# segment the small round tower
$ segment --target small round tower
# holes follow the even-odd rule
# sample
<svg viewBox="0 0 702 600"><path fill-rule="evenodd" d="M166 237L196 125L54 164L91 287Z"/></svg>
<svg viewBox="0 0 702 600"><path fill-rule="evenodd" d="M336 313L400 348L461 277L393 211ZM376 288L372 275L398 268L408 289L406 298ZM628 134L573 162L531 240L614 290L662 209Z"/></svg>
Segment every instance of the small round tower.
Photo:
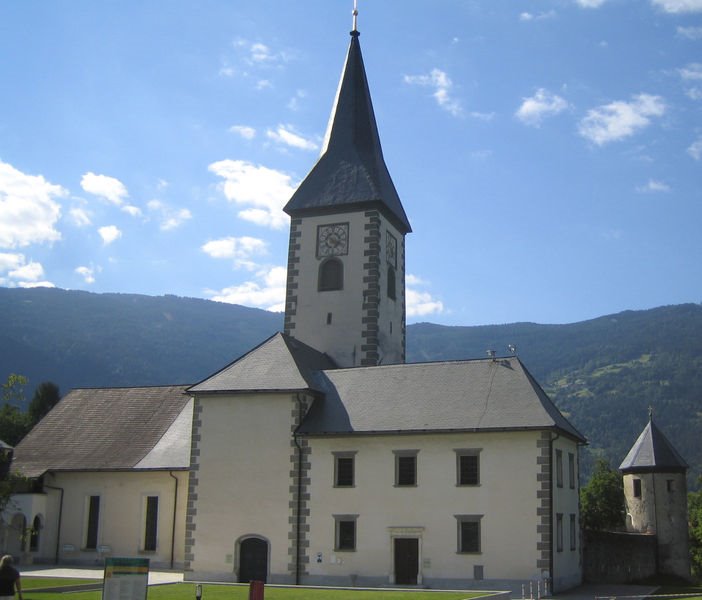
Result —
<svg viewBox="0 0 702 600"><path fill-rule="evenodd" d="M627 520L627 530L631 532L656 534L657 543L657 560L659 573L670 574L689 579L690 575L687 507L686 463L653 421L652 411L649 411L649 421L619 468L623 475Z"/></svg>

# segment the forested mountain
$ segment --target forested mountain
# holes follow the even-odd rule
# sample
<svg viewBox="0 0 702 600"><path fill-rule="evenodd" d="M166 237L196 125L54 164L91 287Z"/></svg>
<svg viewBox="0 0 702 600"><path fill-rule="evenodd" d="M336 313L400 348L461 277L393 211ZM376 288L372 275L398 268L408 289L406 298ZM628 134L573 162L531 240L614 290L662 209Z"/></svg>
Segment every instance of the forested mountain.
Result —
<svg viewBox="0 0 702 600"><path fill-rule="evenodd" d="M499 355L510 355L509 344L563 412L590 441L583 463L586 470L594 455L604 454L617 467L645 424L651 406L657 422L691 466L691 483L700 475L702 462L702 305L688 304L641 311L629 311L569 325L543 325L528 323L472 327L451 327L422 323L407 327L408 361L443 360L484 357L490 348ZM25 290L0 288L0 380L5 381L11 372L28 376L33 387L43 381L54 381L64 393L75 387L194 383L216 371L282 328L282 314L209 301L171 296L155 297L127 294L98 294L42 288Z"/></svg>

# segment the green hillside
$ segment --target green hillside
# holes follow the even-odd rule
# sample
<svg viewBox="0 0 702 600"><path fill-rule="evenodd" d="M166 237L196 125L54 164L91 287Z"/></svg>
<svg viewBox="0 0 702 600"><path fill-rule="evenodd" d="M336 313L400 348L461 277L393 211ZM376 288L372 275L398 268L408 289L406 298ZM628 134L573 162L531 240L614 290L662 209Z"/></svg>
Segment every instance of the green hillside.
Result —
<svg viewBox="0 0 702 600"><path fill-rule="evenodd" d="M407 327L408 361L446 360L484 357L490 348L500 355L510 355L510 345L559 407L591 442L583 455L583 467L587 471L594 455L604 455L617 467L647 421L649 406L653 408L656 420L690 464L692 483L702 472L702 305L688 304L641 311L628 311L568 325L543 325L528 323L473 327L449 327L423 323ZM33 385L49 380L58 384L64 393L74 387L151 385L198 382L252 348L282 327L282 315L239 306L172 296L155 297L127 294L95 294L54 289L0 289L0 377L4 382L10 372L28 376Z"/></svg>

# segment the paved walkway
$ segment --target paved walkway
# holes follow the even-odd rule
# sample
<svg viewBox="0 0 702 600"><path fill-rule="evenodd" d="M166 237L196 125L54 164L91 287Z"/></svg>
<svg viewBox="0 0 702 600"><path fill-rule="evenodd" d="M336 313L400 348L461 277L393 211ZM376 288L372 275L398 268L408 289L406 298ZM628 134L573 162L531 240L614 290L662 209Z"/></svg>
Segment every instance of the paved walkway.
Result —
<svg viewBox="0 0 702 600"><path fill-rule="evenodd" d="M66 567L50 567L35 565L28 565L26 566L20 566L21 573L35 577L77 578L102 580L104 572L103 568L78 567L74 568ZM183 582L183 572L170 571L149 571L149 585Z"/></svg>

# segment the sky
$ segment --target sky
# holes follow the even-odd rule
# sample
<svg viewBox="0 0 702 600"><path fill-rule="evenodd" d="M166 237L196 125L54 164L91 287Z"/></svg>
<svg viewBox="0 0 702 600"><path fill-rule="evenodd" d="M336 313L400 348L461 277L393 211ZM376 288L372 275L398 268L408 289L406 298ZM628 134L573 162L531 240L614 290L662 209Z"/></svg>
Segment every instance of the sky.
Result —
<svg viewBox="0 0 702 600"><path fill-rule="evenodd" d="M358 30L385 159L413 229L406 240L408 322L477 325L520 322L571 323L619 312L702 300L702 0L358 0ZM197 297L272 310L283 310L289 219L281 209L317 160L350 38L353 0L103 0L7 0L0 3L0 287L52 286L75 290Z"/></svg>

